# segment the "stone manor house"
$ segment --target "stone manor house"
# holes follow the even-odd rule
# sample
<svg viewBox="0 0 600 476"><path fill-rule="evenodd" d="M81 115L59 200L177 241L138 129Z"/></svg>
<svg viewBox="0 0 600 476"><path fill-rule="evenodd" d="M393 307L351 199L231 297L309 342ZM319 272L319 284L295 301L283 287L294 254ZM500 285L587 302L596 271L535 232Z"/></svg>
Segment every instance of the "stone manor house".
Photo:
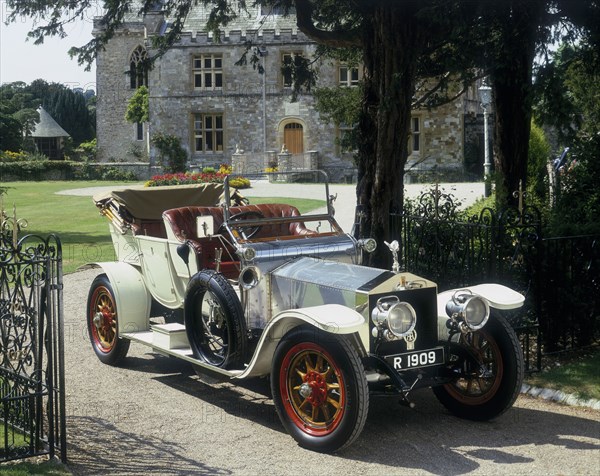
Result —
<svg viewBox="0 0 600 476"><path fill-rule="evenodd" d="M204 31L208 13L198 4L190 14L180 41L155 63L151 70L144 69L144 61L151 52L147 51L148 36L163 33L169 24L160 11L149 13L144 19L132 14L97 58L97 125L98 159L102 162L156 162L156 153L149 138L156 133L176 135L188 153L188 169L195 170L227 163L243 163L242 172L261 171L276 163L282 152L289 154L294 167L300 169L319 168L328 171L333 180L351 180L355 172L352 151L342 150L338 140L348 126L324 121L314 107L314 97L309 94L301 95L296 103L290 100L291 78L281 73L281 64L298 56L313 57L317 46L297 29L294 16L285 18L276 11L264 11L264 7L253 7L249 16L241 16L224 31L219 43ZM471 91L452 103L431 111L418 110L413 113L409 163L420 170L435 168L444 170L479 173L483 155L483 139L477 90L474 86ZM356 87L361 77L361 70L333 60L322 60L319 65L318 86L335 86ZM149 87L149 123L131 124L124 119L129 99L142 84ZM235 64L245 52L245 41L252 41L258 50L266 74L260 74L250 65L240 66ZM94 32L100 31L97 23Z"/></svg>

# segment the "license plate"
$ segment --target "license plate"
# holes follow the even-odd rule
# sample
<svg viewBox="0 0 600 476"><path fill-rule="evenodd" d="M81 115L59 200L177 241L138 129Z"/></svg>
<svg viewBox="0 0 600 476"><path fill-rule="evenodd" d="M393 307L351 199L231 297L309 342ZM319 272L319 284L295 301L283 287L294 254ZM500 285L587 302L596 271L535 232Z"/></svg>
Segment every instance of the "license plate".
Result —
<svg viewBox="0 0 600 476"><path fill-rule="evenodd" d="M386 356L386 360L391 364L394 369L398 371L440 365L444 364L444 351L443 347L439 347L422 351L416 351L390 356Z"/></svg>

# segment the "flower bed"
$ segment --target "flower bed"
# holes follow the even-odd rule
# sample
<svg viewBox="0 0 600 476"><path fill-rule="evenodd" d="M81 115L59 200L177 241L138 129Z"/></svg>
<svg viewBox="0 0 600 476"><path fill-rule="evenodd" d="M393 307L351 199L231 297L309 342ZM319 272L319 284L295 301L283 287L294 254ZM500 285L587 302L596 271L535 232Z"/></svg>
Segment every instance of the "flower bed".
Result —
<svg viewBox="0 0 600 476"><path fill-rule="evenodd" d="M226 165L222 165L217 172L211 168L205 168L203 172L195 173L186 172L160 175L156 175L146 182L144 186L151 187L173 185L182 185L200 183L223 183L226 177L232 173L231 167ZM239 189L250 188L250 180L244 177L236 177L229 180L230 187Z"/></svg>

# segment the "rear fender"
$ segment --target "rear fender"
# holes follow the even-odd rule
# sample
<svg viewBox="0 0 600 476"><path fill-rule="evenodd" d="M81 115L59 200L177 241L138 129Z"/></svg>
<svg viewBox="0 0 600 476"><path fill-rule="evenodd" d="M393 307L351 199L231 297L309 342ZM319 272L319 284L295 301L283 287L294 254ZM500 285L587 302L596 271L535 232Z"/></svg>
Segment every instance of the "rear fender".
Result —
<svg viewBox="0 0 600 476"><path fill-rule="evenodd" d="M335 334L355 334L365 323L364 318L357 312L347 307L336 304L323 305L283 311L275 316L268 324L262 334L252 359L245 371L235 378L242 378L268 375L271 370L273 354L280 340L291 330L301 325L309 325L322 332L320 335ZM366 355L365 348L358 348L359 355ZM361 339L356 339L357 344Z"/></svg>
<svg viewBox="0 0 600 476"><path fill-rule="evenodd" d="M121 262L98 262L86 265L85 268L101 268L107 276L111 284L115 299L115 303L118 311L118 335L129 333L148 330L151 304L151 296L146 287L143 280L142 275L137 268L127 263Z"/></svg>

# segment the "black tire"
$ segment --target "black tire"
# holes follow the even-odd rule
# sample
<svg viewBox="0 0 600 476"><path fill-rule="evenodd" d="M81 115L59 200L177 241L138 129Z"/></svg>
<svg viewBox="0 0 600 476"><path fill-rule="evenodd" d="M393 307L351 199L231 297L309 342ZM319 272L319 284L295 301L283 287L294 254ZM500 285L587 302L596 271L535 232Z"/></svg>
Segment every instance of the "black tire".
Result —
<svg viewBox="0 0 600 476"><path fill-rule="evenodd" d="M363 428L368 414L369 398L367 382L363 365L356 350L345 337L322 332L314 328L302 326L291 330L280 342L275 352L271 374L271 390L276 409L280 419L287 432L304 448L320 452L333 452L349 445L357 439Z"/></svg>
<svg viewBox="0 0 600 476"><path fill-rule="evenodd" d="M460 337L462 344L468 344L478 357L477 364L473 359L460 357L460 367L462 375L450 383L433 388L436 397L452 413L462 418L478 421L490 420L502 414L512 406L520 391L524 374L524 363L521 346L513 329L501 315L493 315L483 329ZM481 365L489 374L481 376Z"/></svg>
<svg viewBox="0 0 600 476"><path fill-rule="evenodd" d="M113 290L109 280L105 273L94 278L88 294L87 309L87 323L91 344L98 358L105 364L116 366L124 359L129 349L130 344L129 340L120 338L118 332L118 321L119 317Z"/></svg>
<svg viewBox="0 0 600 476"><path fill-rule="evenodd" d="M246 327L241 304L234 290L227 280L219 273L213 270L202 270L194 276L189 282L184 303L184 317L187 335L193 352L196 358L216 367L229 369L239 367L243 364L246 353Z"/></svg>

